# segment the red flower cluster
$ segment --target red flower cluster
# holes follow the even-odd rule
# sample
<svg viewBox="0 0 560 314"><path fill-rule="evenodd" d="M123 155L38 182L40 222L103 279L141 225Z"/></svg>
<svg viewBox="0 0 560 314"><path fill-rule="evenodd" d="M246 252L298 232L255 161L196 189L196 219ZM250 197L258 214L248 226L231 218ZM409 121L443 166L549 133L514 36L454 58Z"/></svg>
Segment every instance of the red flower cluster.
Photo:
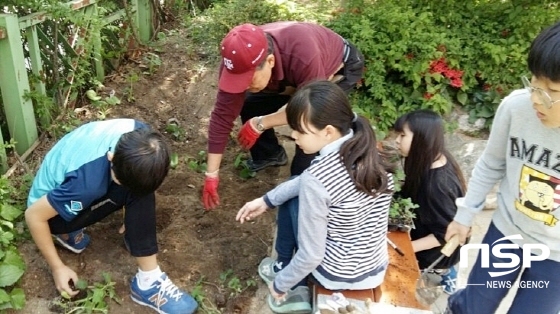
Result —
<svg viewBox="0 0 560 314"><path fill-rule="evenodd" d="M443 57L439 59L432 61L430 65L430 73L439 73L443 74L446 78L450 79L450 85L453 87L459 88L463 86L463 82L461 78L463 74L463 71L456 69L450 69L444 58Z"/></svg>

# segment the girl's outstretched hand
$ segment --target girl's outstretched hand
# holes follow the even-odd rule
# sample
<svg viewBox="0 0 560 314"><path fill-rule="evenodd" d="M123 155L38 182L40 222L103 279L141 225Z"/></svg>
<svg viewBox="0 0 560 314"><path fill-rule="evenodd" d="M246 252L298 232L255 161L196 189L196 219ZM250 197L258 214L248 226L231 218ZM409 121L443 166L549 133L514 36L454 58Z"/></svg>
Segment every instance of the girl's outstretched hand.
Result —
<svg viewBox="0 0 560 314"><path fill-rule="evenodd" d="M259 216L266 211L268 207L263 197L261 197L249 202L245 203L245 205L241 208L237 214L236 219L238 221L241 223L248 221Z"/></svg>

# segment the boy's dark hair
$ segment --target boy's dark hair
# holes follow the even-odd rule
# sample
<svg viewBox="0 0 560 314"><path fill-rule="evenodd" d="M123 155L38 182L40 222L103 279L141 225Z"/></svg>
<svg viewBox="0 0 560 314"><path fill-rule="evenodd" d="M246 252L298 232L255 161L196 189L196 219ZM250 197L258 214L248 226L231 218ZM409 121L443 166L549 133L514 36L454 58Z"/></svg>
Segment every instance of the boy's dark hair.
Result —
<svg viewBox="0 0 560 314"><path fill-rule="evenodd" d="M117 180L124 186L128 188L135 194L144 195L154 192L162 183L168 173L170 163L169 148L161 134L146 128L142 128L123 134L120 138L115 148L112 161L114 174Z"/></svg>
<svg viewBox="0 0 560 314"><path fill-rule="evenodd" d="M380 194L393 192L388 187L389 182L387 172L393 172L393 167L387 162L388 158L381 152L377 150L376 137L368 120L362 117L355 117L346 94L337 84L324 80L309 83L298 90L289 102L286 108L287 121L291 128L301 133L307 133L303 128L303 123L308 123L321 130L330 125L337 129L344 137L352 127L354 131L354 136L343 144L340 151L340 157L358 190L373 196Z"/></svg>
<svg viewBox="0 0 560 314"><path fill-rule="evenodd" d="M436 113L429 110L417 110L403 115L397 119L394 125L394 130L398 132L403 132L404 127L408 126L409 130L413 133L413 137L408 155L404 162L405 181L401 191L405 196L416 198L424 180L429 181L428 175L434 161L437 160L442 153L451 164L460 182L463 193L466 189L466 185L464 177L458 163L445 147L443 119ZM427 185L428 189L432 185Z"/></svg>
<svg viewBox="0 0 560 314"><path fill-rule="evenodd" d="M560 21L555 24L542 31L533 41L530 47L528 58L528 67L531 73L538 78L547 78L555 82L560 82Z"/></svg>

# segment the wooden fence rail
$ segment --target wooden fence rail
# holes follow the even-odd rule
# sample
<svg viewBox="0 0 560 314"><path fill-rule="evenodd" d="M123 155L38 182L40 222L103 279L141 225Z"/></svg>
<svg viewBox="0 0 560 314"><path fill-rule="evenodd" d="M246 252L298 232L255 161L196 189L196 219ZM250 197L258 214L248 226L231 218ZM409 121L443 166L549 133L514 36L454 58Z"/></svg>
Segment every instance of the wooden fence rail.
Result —
<svg viewBox="0 0 560 314"><path fill-rule="evenodd" d="M52 61L40 46L40 41L47 42L51 40L37 25L51 21L50 16L44 12L39 12L20 17L14 14L0 14L0 88L4 113L7 120L9 135L8 141L14 138L16 151L20 156L29 149L38 138L37 124L34 113L33 102L26 94L32 90L40 95L50 97L53 95L48 95L44 81L40 79L30 82L28 71L37 77L42 77L44 73L44 64ZM142 43L146 43L151 39L152 29L152 13L150 0L128 0L133 27L137 32L137 37ZM102 46L100 41L94 45L94 51L90 52L92 56L92 73L96 74L98 80L102 82L105 75L102 56ZM66 3L72 10L87 14L98 14L96 0L76 0ZM7 169L7 157L3 138L0 131L0 174L4 174ZM103 23L108 24L126 16L126 9L121 9L103 18ZM73 49L77 49L71 42L62 41L57 45L65 45ZM101 34L96 34L95 38L100 38ZM55 46L51 41L51 46Z"/></svg>

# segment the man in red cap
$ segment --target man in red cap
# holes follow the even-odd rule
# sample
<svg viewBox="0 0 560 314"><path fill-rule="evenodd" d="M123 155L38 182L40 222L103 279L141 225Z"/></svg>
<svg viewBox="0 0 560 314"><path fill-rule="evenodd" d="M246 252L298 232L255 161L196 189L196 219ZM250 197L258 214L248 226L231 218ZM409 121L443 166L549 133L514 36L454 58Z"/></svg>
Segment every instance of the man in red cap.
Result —
<svg viewBox="0 0 560 314"><path fill-rule="evenodd" d="M219 89L215 106L211 114L208 135L208 148L207 171L203 191L203 205L208 210L219 205L218 187L219 179L219 169L223 153L235 120L239 115L244 123L238 135L239 143L246 149L250 149L251 157L247 164L251 170L258 171L270 166L284 166L288 161L284 148L279 144L274 132L273 127L287 124L284 107L296 89L313 80L341 78L336 82L348 94L362 77L364 64L363 56L356 47L330 29L316 24L296 22L276 22L259 26L248 24L239 25L231 30L223 40L220 47L222 59L220 67ZM308 166L315 155L306 155L297 147L291 167L291 175L298 175Z"/></svg>

